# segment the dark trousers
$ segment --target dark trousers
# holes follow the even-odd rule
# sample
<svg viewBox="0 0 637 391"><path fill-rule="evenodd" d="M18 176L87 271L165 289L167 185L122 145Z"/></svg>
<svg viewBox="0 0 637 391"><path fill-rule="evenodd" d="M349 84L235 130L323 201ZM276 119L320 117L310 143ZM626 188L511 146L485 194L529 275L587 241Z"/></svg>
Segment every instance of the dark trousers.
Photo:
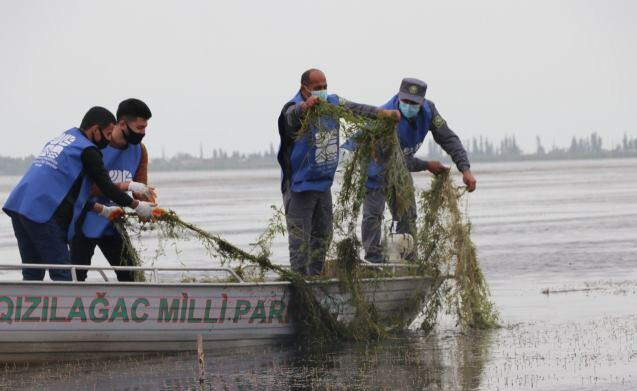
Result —
<svg viewBox="0 0 637 391"><path fill-rule="evenodd" d="M363 206L363 213L362 228L361 232L363 245L365 252L365 259L369 262L379 263L386 262L386 256L381 242L382 236L382 225L386 201L386 195L382 189L367 189ZM416 223L417 215L415 198L411 200L411 204L405 214L398 215L396 205L390 203L389 208L395 224L395 233L409 233L416 241ZM407 256L408 259L415 259L417 255L414 251L413 253Z"/></svg>
<svg viewBox="0 0 637 391"><path fill-rule="evenodd" d="M17 241L22 263L41 264L54 264L67 265L71 264L69 254L67 239L67 230L52 219L45 223L37 223L19 214L15 214L11 216L13 228ZM49 269L49 275L52 280L63 281L72 281L70 270L56 269ZM45 275L45 269L23 269L22 273L24 280L43 280Z"/></svg>
<svg viewBox="0 0 637 391"><path fill-rule="evenodd" d="M80 232L75 236L71 242L71 260L74 265L90 265L96 246L98 246L111 266L132 266L133 262L128 255L123 250L123 240L119 234L113 235L105 235L98 239L84 237ZM115 271L118 281L134 281L134 271ZM87 276L87 270L77 270L76 274L79 281L85 281Z"/></svg>
<svg viewBox="0 0 637 391"><path fill-rule="evenodd" d="M302 275L319 275L322 271L326 255L332 236L332 199L330 190L323 192L314 191L294 192L287 190L283 195L285 213L288 232L289 243L290 263L293 271Z"/></svg>

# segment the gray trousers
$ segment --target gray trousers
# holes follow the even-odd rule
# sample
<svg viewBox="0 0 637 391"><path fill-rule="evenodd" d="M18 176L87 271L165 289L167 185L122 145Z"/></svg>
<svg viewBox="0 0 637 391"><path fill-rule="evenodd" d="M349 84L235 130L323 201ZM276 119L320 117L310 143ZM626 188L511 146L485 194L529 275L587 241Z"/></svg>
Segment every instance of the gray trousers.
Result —
<svg viewBox="0 0 637 391"><path fill-rule="evenodd" d="M363 246L365 250L365 261L377 263L386 262L386 254L384 254L383 247L381 243L382 235L382 225L384 214L386 200L386 196L383 189L367 189L363 207L362 236ZM398 217L397 209L395 204L390 203L389 207L395 226L395 233L409 233L416 240L416 220L417 216L415 196L411 199L411 205L407 212ZM415 259L417 255L415 251L406 258L410 259Z"/></svg>
<svg viewBox="0 0 637 391"><path fill-rule="evenodd" d="M331 189L324 192L313 191L293 192L288 189L283 194L284 207L288 232L289 242L290 263L293 271L302 275L317 275L321 273L332 236L332 202Z"/></svg>

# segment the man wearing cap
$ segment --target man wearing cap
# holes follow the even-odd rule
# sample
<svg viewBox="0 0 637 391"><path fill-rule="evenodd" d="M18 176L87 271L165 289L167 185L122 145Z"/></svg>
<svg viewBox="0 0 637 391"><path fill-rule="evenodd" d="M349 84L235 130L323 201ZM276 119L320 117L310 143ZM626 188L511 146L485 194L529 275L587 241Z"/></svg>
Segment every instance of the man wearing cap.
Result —
<svg viewBox="0 0 637 391"><path fill-rule="evenodd" d="M331 188L338 163L339 153L339 122L328 118L322 119L321 130L312 125L304 135L297 137L303 115L308 109L318 104L342 105L359 114L371 117L378 115L398 115L395 110L380 110L376 107L350 102L336 95L328 95L326 77L319 69L309 69L301 75L301 87L294 97L285 104L278 119L278 128L281 141L277 158L281 167L281 183L289 240L290 263L293 271L303 275L317 275L321 273L332 233L332 205Z"/></svg>
<svg viewBox="0 0 637 391"><path fill-rule="evenodd" d="M146 148L141 142L145 135L148 121L152 116L150 109L144 102L138 99L131 98L123 101L119 104L116 115L117 119L109 144L102 152L105 167L111 179L122 191L131 191L136 200L155 202L154 188L148 186L148 156ZM90 265L97 245L112 266L130 266L134 264L127 252L123 251L123 238L114 228L108 216L124 212L96 189L95 187L92 192L93 196L86 206L79 223L82 229L78 229L71 241L70 252L72 263L76 265ZM134 281L134 271L115 271L119 281ZM85 281L88 270L77 270L78 281ZM98 210L101 204L102 212Z"/></svg>
<svg viewBox="0 0 637 391"><path fill-rule="evenodd" d="M3 211L11 217L20 255L23 263L70 265L71 264L67 242L74 236L75 226L82 209L89 197L93 182L107 198L115 201L118 205L132 207L140 217L150 218L152 210L152 203L134 200L112 183L104 167L100 150L106 147L115 123L115 118L111 112L102 107L93 107L85 115L79 128L73 127L47 143L32 164L24 176L12 191L3 207ZM28 280L44 280L45 269L23 269L23 279ZM58 269L49 269L49 275L52 280L71 280L70 270Z"/></svg>
<svg viewBox="0 0 637 391"><path fill-rule="evenodd" d="M449 169L437 161L424 161L414 156L429 131L434 139L451 158L463 175L463 180L471 193L476 187L476 181L470 170L470 164L465 150L459 138L448 126L437 110L433 102L424 98L428 84L418 79L406 78L401 81L399 93L391 98L388 102L381 106L382 109L398 109L402 115L397 127L400 144L409 172L429 171L436 174ZM372 160L369 165L365 199L363 208L362 239L366 254L365 259L370 262L384 262L384 257L381 244L381 228L386 200L383 183L383 174L384 166L382 162ZM415 238L416 230L416 203L414 198L408 211L401 216L397 215L396 205L389 205L395 225L395 233L409 233ZM407 258L413 258L417 255L413 253Z"/></svg>

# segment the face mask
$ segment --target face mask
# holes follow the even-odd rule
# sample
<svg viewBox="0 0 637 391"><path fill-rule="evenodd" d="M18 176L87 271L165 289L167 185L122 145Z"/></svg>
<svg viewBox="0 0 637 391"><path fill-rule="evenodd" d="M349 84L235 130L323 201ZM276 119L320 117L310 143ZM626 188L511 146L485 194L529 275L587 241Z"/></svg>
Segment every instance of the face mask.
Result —
<svg viewBox="0 0 637 391"><path fill-rule="evenodd" d="M140 133L134 132L129 126L126 122L127 132L124 132L124 135L127 142L134 145L140 144L145 135L144 133Z"/></svg>
<svg viewBox="0 0 637 391"><path fill-rule="evenodd" d="M327 89L323 89L325 90L321 90L311 91L311 95L314 96L318 97L319 99L323 101L327 101L328 93L327 94Z"/></svg>
<svg viewBox="0 0 637 391"><path fill-rule="evenodd" d="M420 109L420 105L415 104L411 104L405 103L401 101L400 103L399 101L399 108L402 114L407 118L411 118L415 117L418 113Z"/></svg>
<svg viewBox="0 0 637 391"><path fill-rule="evenodd" d="M106 148L109 144L109 141L105 136L101 128L98 128L101 136L101 140L99 141L93 141L93 142L99 150Z"/></svg>

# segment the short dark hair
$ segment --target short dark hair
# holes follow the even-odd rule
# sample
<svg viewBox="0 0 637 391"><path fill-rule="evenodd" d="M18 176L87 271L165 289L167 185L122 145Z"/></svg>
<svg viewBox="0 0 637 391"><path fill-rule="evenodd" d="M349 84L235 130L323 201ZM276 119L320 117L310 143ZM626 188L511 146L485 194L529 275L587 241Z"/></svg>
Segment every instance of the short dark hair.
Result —
<svg viewBox="0 0 637 391"><path fill-rule="evenodd" d="M152 116L151 110L149 108L144 102L138 99L133 98L129 98L121 102L118 107L116 115L117 115L117 121L120 121L122 119L133 119L139 117L149 120Z"/></svg>
<svg viewBox="0 0 637 391"><path fill-rule="evenodd" d="M95 125L98 125L101 129L105 129L110 125L116 123L115 117L109 110L103 107L95 106L90 108L84 116L80 125L80 130L86 130Z"/></svg>
<svg viewBox="0 0 637 391"><path fill-rule="evenodd" d="M311 73L315 71L319 71L318 69L312 68L310 69L309 69L304 72L303 73L301 77L301 84L306 86L309 84L310 80Z"/></svg>

